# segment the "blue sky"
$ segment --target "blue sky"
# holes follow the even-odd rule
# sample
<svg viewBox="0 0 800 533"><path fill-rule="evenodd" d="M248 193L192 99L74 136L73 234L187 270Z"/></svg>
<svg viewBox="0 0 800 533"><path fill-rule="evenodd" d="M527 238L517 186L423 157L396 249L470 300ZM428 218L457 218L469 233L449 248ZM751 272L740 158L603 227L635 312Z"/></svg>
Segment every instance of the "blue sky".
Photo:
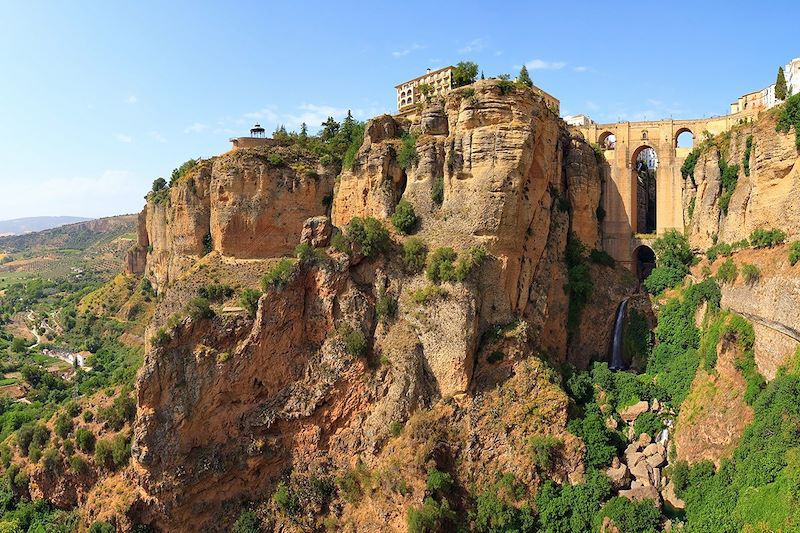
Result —
<svg viewBox="0 0 800 533"><path fill-rule="evenodd" d="M100 2L78 1L26 2L4 0L0 6L0 219L41 215L100 216L139 211L150 183L190 157L215 155L229 149L228 137L244 134L257 120L271 132L279 122L296 129L305 120L313 131L328 114L340 118L349 107L359 119L395 110L394 85L434 68L464 60L476 61L487 76L516 72L523 63L528 65L535 83L561 100L563 114L587 113L599 121L697 117L724 113L738 95L773 83L777 67L800 54L794 26L800 7L795 1L778 1L754 7L751 2L514 2L428 1L376 2Z"/></svg>

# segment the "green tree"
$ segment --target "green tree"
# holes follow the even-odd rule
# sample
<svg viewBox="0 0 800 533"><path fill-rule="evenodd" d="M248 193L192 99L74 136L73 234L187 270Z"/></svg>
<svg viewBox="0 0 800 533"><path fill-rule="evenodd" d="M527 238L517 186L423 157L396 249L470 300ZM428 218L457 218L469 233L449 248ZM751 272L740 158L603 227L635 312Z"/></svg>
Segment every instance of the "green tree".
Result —
<svg viewBox="0 0 800 533"><path fill-rule="evenodd" d="M394 212L391 217L391 221L399 233L406 235L412 232L417 222L417 217L413 207L407 200L401 200L397 205Z"/></svg>
<svg viewBox="0 0 800 533"><path fill-rule="evenodd" d="M784 71L783 67L779 67L775 87L775 95L777 99L781 100L785 100L787 97L787 85Z"/></svg>
<svg viewBox="0 0 800 533"><path fill-rule="evenodd" d="M249 316L253 317L255 316L261 292L255 289L246 288L242 292L240 298L240 302L247 312Z"/></svg>
<svg viewBox="0 0 800 533"><path fill-rule="evenodd" d="M167 184L166 180L163 177L159 177L153 181L152 188L152 192L156 193L166 188Z"/></svg>
<svg viewBox="0 0 800 533"><path fill-rule="evenodd" d="M328 117L326 121L321 124L322 128L320 136L323 141L327 141L333 138L338 132L340 128L340 124L332 117Z"/></svg>
<svg viewBox="0 0 800 533"><path fill-rule="evenodd" d="M455 67L452 74L452 83L453 87L459 87L473 83L476 79L478 72L478 66L474 62L468 61L460 61Z"/></svg>
<svg viewBox="0 0 800 533"><path fill-rule="evenodd" d="M518 76L517 80L519 83L528 87L532 87L533 85L532 79L530 77L527 67L523 65Z"/></svg>

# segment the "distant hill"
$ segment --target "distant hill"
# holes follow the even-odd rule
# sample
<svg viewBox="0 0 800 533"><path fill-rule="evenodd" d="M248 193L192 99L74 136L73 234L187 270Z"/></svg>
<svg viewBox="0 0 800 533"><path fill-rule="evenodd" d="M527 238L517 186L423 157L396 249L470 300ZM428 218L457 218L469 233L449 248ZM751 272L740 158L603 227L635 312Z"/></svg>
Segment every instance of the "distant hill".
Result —
<svg viewBox="0 0 800 533"><path fill-rule="evenodd" d="M57 250L61 249L84 250L102 243L110 242L126 234L132 234L136 231L137 215L122 215L97 219L85 219L76 223L69 223L41 231L30 233L0 237L0 250L9 253L23 252L29 254L44 250ZM43 217L52 221L58 218L65 219L71 217Z"/></svg>
<svg viewBox="0 0 800 533"><path fill-rule="evenodd" d="M87 221L92 219L82 217L62 216L42 216L40 217L32 217L22 218L0 221L0 236L17 235L28 233L41 231L69 224Z"/></svg>

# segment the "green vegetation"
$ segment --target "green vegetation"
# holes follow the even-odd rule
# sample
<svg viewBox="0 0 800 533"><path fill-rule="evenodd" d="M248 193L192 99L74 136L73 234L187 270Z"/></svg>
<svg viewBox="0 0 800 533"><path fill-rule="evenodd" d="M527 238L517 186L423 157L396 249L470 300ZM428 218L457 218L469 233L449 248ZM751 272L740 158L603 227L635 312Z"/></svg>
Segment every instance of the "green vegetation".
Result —
<svg viewBox="0 0 800 533"><path fill-rule="evenodd" d="M407 519L408 533L431 533L445 530L446 526L452 523L456 518L455 512L451 510L447 499L438 502L433 498L429 496L424 499L422 508L412 507L407 510Z"/></svg>
<svg viewBox="0 0 800 533"><path fill-rule="evenodd" d="M520 70L520 72L517 78L517 82L522 85L531 88L533 84L532 80L529 75L527 67L523 65Z"/></svg>
<svg viewBox="0 0 800 533"><path fill-rule="evenodd" d="M738 270L736 264L729 258L724 261L719 267L716 273L716 278L722 283L733 283L736 279L738 274Z"/></svg>
<svg viewBox="0 0 800 533"><path fill-rule="evenodd" d="M402 136L402 143L397 155L398 163L402 169L406 170L417 164L419 156L416 149L417 135L410 133L404 133Z"/></svg>
<svg viewBox="0 0 800 533"><path fill-rule="evenodd" d="M749 241L754 248L771 248L785 242L786 237L786 233L779 229L769 229L757 228L751 233Z"/></svg>
<svg viewBox="0 0 800 533"><path fill-rule="evenodd" d="M719 256L728 257L735 251L748 248L750 245L748 239L744 239L731 244L723 243L719 243L712 245L706 252L706 256L712 264Z"/></svg>
<svg viewBox="0 0 800 533"><path fill-rule="evenodd" d="M474 62L466 61L460 61L455 67L452 74L452 84L453 88L464 86L475 82L478 72L478 66Z"/></svg>
<svg viewBox="0 0 800 533"><path fill-rule="evenodd" d="M687 214L689 219L692 219L696 204L696 196L693 196L690 201L687 208Z"/></svg>
<svg viewBox="0 0 800 533"><path fill-rule="evenodd" d="M748 263L743 263L741 266L741 272L744 279L746 283L751 284L755 283L759 279L760 275L760 271L756 265Z"/></svg>
<svg viewBox="0 0 800 533"><path fill-rule="evenodd" d="M381 222L372 217L353 217L348 223L345 229L346 239L351 246L356 245L360 250L364 257L373 258L382 253L386 252L389 248L391 241L388 231Z"/></svg>
<svg viewBox="0 0 800 533"><path fill-rule="evenodd" d="M611 255L603 250L592 249L588 256L589 261L593 263L613 268L616 264L616 262Z"/></svg>
<svg viewBox="0 0 800 533"><path fill-rule="evenodd" d="M436 176L432 179L431 198L433 202L436 206L441 206L443 202L444 198L444 179L443 175L439 175L441 176Z"/></svg>
<svg viewBox="0 0 800 533"><path fill-rule="evenodd" d="M642 533L654 533L659 530L660 520L660 512L651 500L634 501L619 496L611 499L604 505L595 522L595 530L599 530L602 524L602 519L607 516L621 532Z"/></svg>
<svg viewBox="0 0 800 533"><path fill-rule="evenodd" d="M98 441L95 446L95 463L100 467L109 470L117 470L126 465L130 457L131 447L130 437L120 433L116 435L111 439L102 439Z"/></svg>
<svg viewBox="0 0 800 533"><path fill-rule="evenodd" d="M187 306L187 312L193 321L206 320L214 317L215 313L210 306L210 302L205 298L199 296L192 299Z"/></svg>
<svg viewBox="0 0 800 533"><path fill-rule="evenodd" d="M783 67L779 67L776 78L775 89L775 97L779 100L786 100L788 89L784 71Z"/></svg>
<svg viewBox="0 0 800 533"><path fill-rule="evenodd" d="M794 241L791 245L789 251L788 259L791 266L794 266L800 259L800 241Z"/></svg>
<svg viewBox="0 0 800 533"><path fill-rule="evenodd" d="M411 293L411 298L413 302L419 305L426 305L437 299L443 299L447 297L448 293L445 289L435 284L430 284L422 288L416 290Z"/></svg>
<svg viewBox="0 0 800 533"><path fill-rule="evenodd" d="M776 131L783 133L789 133L791 127L795 127L795 141L796 147L800 149L800 92L796 95L790 96L781 108L776 127Z"/></svg>
<svg viewBox="0 0 800 533"><path fill-rule="evenodd" d="M678 285L688 273L693 260L693 255L686 238L675 230L670 230L654 241L653 248L658 259L657 266L644 282L645 289L652 294L657 294L668 288Z"/></svg>
<svg viewBox="0 0 800 533"><path fill-rule="evenodd" d="M196 167L199 161L194 159L189 159L179 166L172 171L169 184L171 186L173 185L184 176L189 173L192 169Z"/></svg>
<svg viewBox="0 0 800 533"><path fill-rule="evenodd" d="M429 255L426 271L426 276L432 283L437 284L444 282L464 282L472 270L477 267L486 259L487 255L485 248L479 246L472 247L458 256L453 249L448 247L439 248ZM458 264L454 263L458 257Z"/></svg>
<svg viewBox="0 0 800 533"><path fill-rule="evenodd" d="M212 283L198 290L198 296L199 296L213 302L220 303L232 297L236 291L229 285Z"/></svg>
<svg viewBox="0 0 800 533"><path fill-rule="evenodd" d="M403 199L396 205L395 210L391 217L391 222L399 233L403 235L407 235L413 231L417 223L417 218L413 206L407 201Z"/></svg>
<svg viewBox="0 0 800 533"><path fill-rule="evenodd" d="M720 156L719 162L719 166L721 173L721 177L722 193L719 200L720 209L723 214L727 216L730 200L735 190L738 180L739 164L728 165L723 156Z"/></svg>
<svg viewBox="0 0 800 533"><path fill-rule="evenodd" d="M262 290L265 292L271 288L282 289L286 287L294 272L294 261L287 258L282 258L262 277L261 282Z"/></svg>
<svg viewBox="0 0 800 533"><path fill-rule="evenodd" d="M255 317L261 293L260 291L254 289L246 288L240 293L240 304L247 312L250 317Z"/></svg>
<svg viewBox="0 0 800 533"><path fill-rule="evenodd" d="M469 516L475 523L475 527L477 531L489 533L503 533L535 531L536 522L535 515L529 504L525 499L526 493L524 485L517 483L513 475L507 474L498 477L500 478L494 483L489 485L477 496L475 509Z"/></svg>
<svg viewBox="0 0 800 533"><path fill-rule="evenodd" d="M407 273L412 274L420 273L424 269L428 252L427 247L422 239L414 237L408 239L403 243L402 258L404 267Z"/></svg>
<svg viewBox="0 0 800 533"><path fill-rule="evenodd" d="M748 135L746 142L745 150L743 156L743 167L745 176L750 176L750 162L753 146L753 135Z"/></svg>
<svg viewBox="0 0 800 533"><path fill-rule="evenodd" d="M600 510L601 503L608 499L611 494L611 482L603 473L593 470L587 474L585 483L577 485L566 484L559 486L549 480L544 483L536 497L536 502L539 513L540 533L554 533L581 532L591 531L596 515Z"/></svg>
<svg viewBox="0 0 800 533"><path fill-rule="evenodd" d="M358 329L354 329L348 325L342 324L337 329L337 333L343 343L345 351L352 356L360 356L365 354L368 348L366 338L363 332Z"/></svg>
<svg viewBox="0 0 800 533"><path fill-rule="evenodd" d="M556 460L563 445L563 440L552 435L534 435L529 439L529 443L533 459L533 465L542 473L548 472L554 465Z"/></svg>
<svg viewBox="0 0 800 533"><path fill-rule="evenodd" d="M593 284L585 257L586 247L574 234L570 233L565 251L565 260L568 270L568 281L564 288L565 292L569 295L569 303L567 323L568 331L574 332L578 325L581 313L593 290Z"/></svg>
<svg viewBox="0 0 800 533"><path fill-rule="evenodd" d="M381 323L385 324L395 316L397 312L397 299L387 293L385 289L381 288L375 306L376 317Z"/></svg>

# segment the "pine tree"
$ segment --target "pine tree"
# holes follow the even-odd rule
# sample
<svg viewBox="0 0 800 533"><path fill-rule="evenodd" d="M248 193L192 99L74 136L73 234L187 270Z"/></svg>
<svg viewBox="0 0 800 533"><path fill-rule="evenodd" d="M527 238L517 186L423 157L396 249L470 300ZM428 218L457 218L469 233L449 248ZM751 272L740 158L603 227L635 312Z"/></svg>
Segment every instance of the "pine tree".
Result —
<svg viewBox="0 0 800 533"><path fill-rule="evenodd" d="M530 77L526 66L523 65L518 76L517 81L522 84L528 87L532 87L533 85L532 79Z"/></svg>
<svg viewBox="0 0 800 533"><path fill-rule="evenodd" d="M775 86L775 95L777 99L781 100L785 100L787 96L787 85L783 68L779 67L777 78Z"/></svg>
<svg viewBox="0 0 800 533"><path fill-rule="evenodd" d="M306 138L308 134L307 124L304 122L301 124L300 135L302 138Z"/></svg>
<svg viewBox="0 0 800 533"><path fill-rule="evenodd" d="M480 79L482 80L486 79L485 78L483 70L481 70Z"/></svg>

